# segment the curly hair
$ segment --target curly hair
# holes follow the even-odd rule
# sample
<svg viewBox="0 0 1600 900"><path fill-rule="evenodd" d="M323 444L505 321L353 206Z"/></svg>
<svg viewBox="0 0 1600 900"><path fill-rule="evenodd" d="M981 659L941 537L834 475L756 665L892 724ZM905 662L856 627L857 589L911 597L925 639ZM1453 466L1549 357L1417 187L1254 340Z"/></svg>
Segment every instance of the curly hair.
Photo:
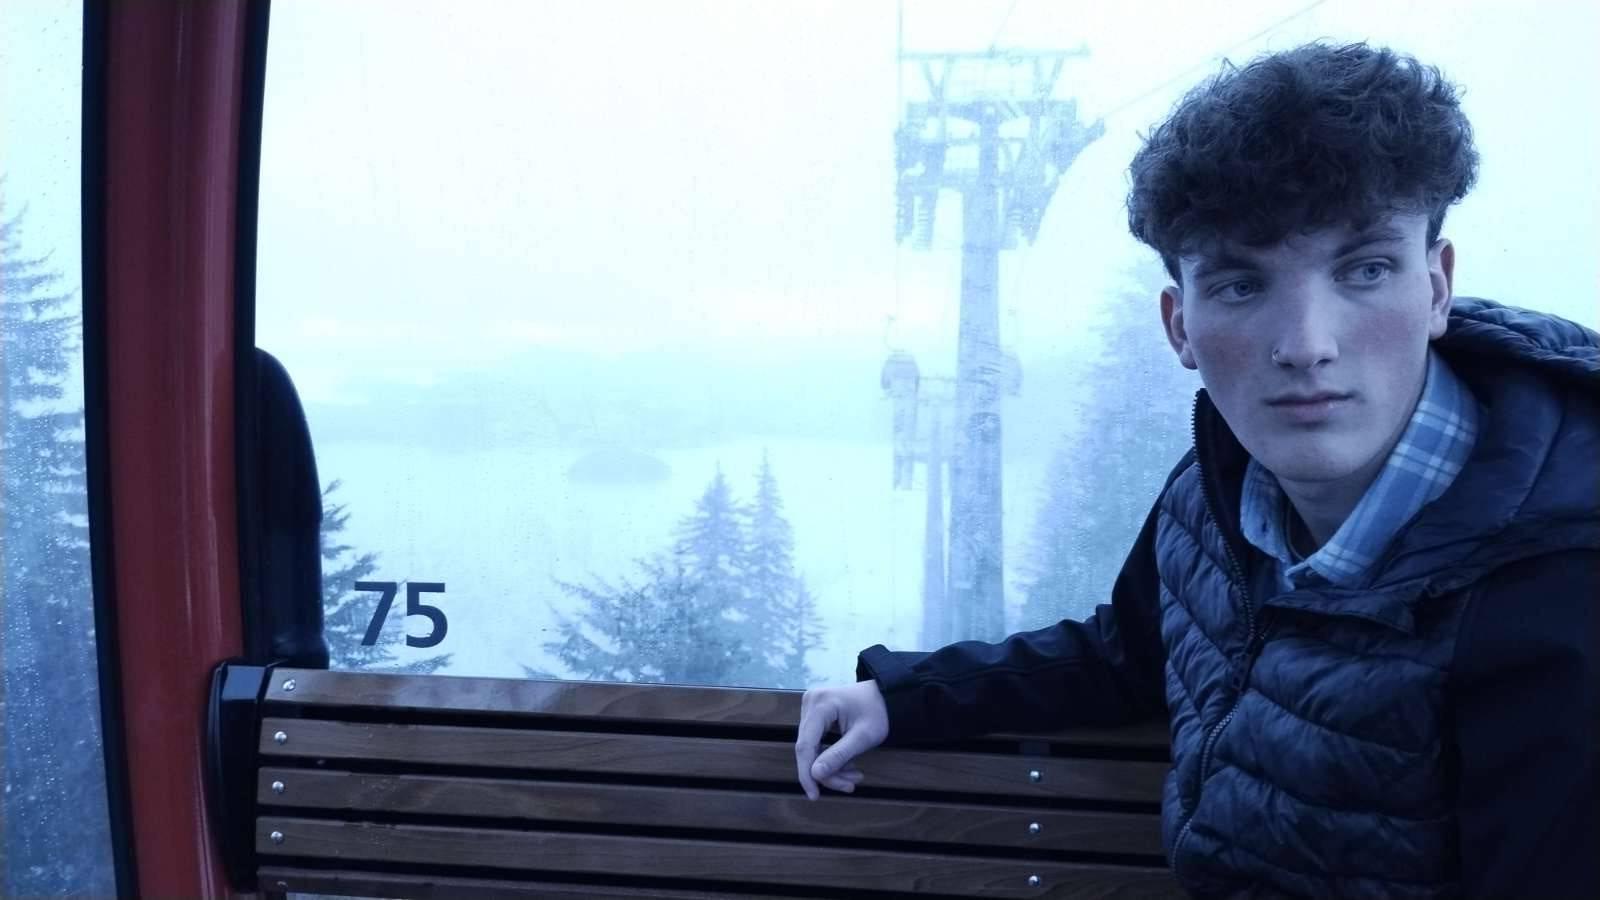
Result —
<svg viewBox="0 0 1600 900"><path fill-rule="evenodd" d="M1434 67L1421 65L1415 58L1361 43L1338 46L1317 42L1256 59L1241 69L1225 62L1222 71L1187 94L1167 119L1148 135L1130 167L1129 227L1135 237L1158 252L1172 277L1179 278L1177 259L1226 241L1257 247L1279 243L1291 234L1340 224L1363 228L1385 215L1399 212L1428 215L1428 243L1437 239L1448 206L1464 197L1476 180L1478 161L1470 125L1459 105L1458 90Z"/></svg>

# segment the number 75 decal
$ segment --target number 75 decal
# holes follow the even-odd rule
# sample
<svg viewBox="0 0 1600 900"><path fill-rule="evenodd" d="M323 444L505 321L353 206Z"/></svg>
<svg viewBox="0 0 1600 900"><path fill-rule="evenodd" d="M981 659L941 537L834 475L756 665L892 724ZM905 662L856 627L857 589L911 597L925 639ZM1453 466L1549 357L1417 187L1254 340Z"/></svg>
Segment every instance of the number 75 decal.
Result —
<svg viewBox="0 0 1600 900"><path fill-rule="evenodd" d="M406 616L420 615L429 619L432 625L430 633L423 637L406 636L405 640L407 647L420 648L434 647L443 641L449 629L446 618L441 608L420 602L420 595L424 593L445 593L444 583L418 582L407 582ZM398 584L394 582L373 582L359 581L354 584L354 590L361 592L381 592L381 599L362 641L363 645L375 645L398 590Z"/></svg>

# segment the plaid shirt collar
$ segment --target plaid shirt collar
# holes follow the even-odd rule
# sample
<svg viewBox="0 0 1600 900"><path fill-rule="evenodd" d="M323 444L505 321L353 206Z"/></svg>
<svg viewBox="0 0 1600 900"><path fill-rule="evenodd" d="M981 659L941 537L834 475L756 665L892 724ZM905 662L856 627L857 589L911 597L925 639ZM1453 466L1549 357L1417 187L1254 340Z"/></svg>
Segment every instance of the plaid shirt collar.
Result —
<svg viewBox="0 0 1600 900"><path fill-rule="evenodd" d="M1333 537L1313 554L1302 560L1286 539L1290 504L1273 475L1253 459L1248 463L1241 499L1241 525L1245 538L1278 562L1282 581L1291 589L1312 583L1318 578L1336 585L1348 585L1368 570L1410 518L1449 487L1471 454L1476 439L1479 414L1475 397L1437 353L1430 352L1424 387L1410 421L1373 483Z"/></svg>

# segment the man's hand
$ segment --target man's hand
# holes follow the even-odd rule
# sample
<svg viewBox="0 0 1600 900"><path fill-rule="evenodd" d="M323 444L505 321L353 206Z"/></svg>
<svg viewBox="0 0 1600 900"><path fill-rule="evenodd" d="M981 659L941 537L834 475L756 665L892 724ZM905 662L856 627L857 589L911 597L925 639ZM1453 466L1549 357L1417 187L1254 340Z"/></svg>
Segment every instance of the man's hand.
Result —
<svg viewBox="0 0 1600 900"><path fill-rule="evenodd" d="M856 757L882 743L888 735L888 716L886 706L876 681L870 680L844 686L827 686L808 690L803 696L800 721L795 749L798 779L809 799L816 800L819 795L818 784L849 794L863 780L863 774L849 763ZM818 752L824 733L836 722L841 733L841 738L819 756Z"/></svg>

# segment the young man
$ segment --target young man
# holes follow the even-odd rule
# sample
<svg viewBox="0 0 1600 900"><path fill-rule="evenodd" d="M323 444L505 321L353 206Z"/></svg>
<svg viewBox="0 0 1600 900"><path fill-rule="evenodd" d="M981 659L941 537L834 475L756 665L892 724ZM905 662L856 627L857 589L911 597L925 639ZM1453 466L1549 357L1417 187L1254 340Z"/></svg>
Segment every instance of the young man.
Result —
<svg viewBox="0 0 1600 900"><path fill-rule="evenodd" d="M849 760L878 743L946 739L989 731L1126 723L1165 713L1171 724L1173 767L1164 786L1163 827L1169 860L1184 888L1200 896L1600 896L1595 877L1596 604L1600 588L1600 337L1565 320L1451 295L1455 248L1439 236L1446 210L1472 187L1478 159L1453 87L1435 70L1381 48L1312 44L1227 70L1190 94L1147 141L1131 166L1130 228L1161 255L1174 282L1159 297L1167 335L1182 365L1200 372L1192 450L1170 474L1105 604L1092 618L1013 636L998 644L963 642L929 653L893 653L878 645L861 653L857 684L807 692L796 747L799 781L814 800L819 785L850 792L862 779ZM818 757L823 732L835 725L843 736Z"/></svg>

